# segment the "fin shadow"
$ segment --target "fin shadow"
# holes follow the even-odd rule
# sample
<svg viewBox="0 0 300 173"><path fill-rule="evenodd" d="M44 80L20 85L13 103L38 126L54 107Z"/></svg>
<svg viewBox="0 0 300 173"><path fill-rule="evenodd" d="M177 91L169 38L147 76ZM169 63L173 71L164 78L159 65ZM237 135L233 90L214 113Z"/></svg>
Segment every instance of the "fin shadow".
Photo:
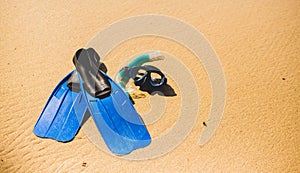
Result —
<svg viewBox="0 0 300 173"><path fill-rule="evenodd" d="M81 125L81 128L85 123L91 116L90 112L87 110L86 111L83 118Z"/></svg>

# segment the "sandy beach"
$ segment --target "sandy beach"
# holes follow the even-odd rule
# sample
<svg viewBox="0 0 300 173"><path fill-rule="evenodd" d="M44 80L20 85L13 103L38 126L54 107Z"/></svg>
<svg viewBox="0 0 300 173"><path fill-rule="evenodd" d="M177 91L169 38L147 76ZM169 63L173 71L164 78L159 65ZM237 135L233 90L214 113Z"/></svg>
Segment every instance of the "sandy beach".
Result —
<svg viewBox="0 0 300 173"><path fill-rule="evenodd" d="M208 1L199 0L143 2L135 0L113 2L92 0L88 2L78 1L29 1L25 2L9 1L1 1L1 11L0 68L1 72L0 107L0 172L299 172L300 168L300 87L300 29L300 2L295 0L239 1L222 1L218 0ZM202 130L207 127L202 123L208 120L212 99L212 92L210 80L204 66L189 49L172 40L154 36L145 36L127 40L118 45L105 57L101 57L106 65L110 76L114 76L129 58L154 50L166 52L177 58L191 73L198 91L198 111L197 119L186 138L176 147L169 152L153 159L135 161L111 155L101 150L92 142L82 128L72 142L64 143L49 139L38 138L33 132L34 126L50 94L59 81L74 68L72 58L76 50L86 46L100 31L119 20L144 14L155 14L173 17L191 25L205 36L218 56L224 72L226 83L226 103L221 123L210 141L203 146L199 146L199 141ZM167 74L168 82L177 95L173 97L164 97L165 108L163 113L154 123L146 125L152 138L158 138L169 132L178 120L178 115L184 108L181 103L183 94L176 80L172 79L172 74ZM134 99L136 110L141 114L146 114L152 109L149 102L152 96L143 91L136 91L143 97ZM88 122L92 123L91 117Z"/></svg>

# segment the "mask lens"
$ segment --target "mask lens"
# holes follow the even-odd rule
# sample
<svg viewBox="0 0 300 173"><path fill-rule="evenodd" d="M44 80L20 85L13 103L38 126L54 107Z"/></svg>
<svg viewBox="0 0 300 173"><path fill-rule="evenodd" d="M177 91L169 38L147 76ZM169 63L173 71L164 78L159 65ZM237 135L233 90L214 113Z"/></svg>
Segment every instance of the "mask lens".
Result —
<svg viewBox="0 0 300 173"><path fill-rule="evenodd" d="M132 68L130 72L130 76L134 81L138 81L145 77L147 74L147 73L146 69L139 67L135 67L133 68Z"/></svg>
<svg viewBox="0 0 300 173"><path fill-rule="evenodd" d="M152 81L150 81L153 86L159 86L163 85L165 80L165 76L162 74L155 72L151 72L150 74L151 80Z"/></svg>
<svg viewBox="0 0 300 173"><path fill-rule="evenodd" d="M147 71L144 69L140 69L136 72L138 73L136 74L134 79L138 80L139 79L143 77L147 74Z"/></svg>
<svg viewBox="0 0 300 173"><path fill-rule="evenodd" d="M162 79L161 75L160 75L156 73L152 73L150 74L152 82L155 84L160 84L162 80Z"/></svg>

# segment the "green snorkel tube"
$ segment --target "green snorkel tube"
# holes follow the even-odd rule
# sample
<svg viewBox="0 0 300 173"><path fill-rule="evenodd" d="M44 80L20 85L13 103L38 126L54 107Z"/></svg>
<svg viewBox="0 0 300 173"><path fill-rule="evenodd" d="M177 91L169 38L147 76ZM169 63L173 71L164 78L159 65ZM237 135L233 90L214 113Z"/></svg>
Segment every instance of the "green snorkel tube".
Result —
<svg viewBox="0 0 300 173"><path fill-rule="evenodd" d="M161 51L154 51L154 52L141 55L142 56L139 56L133 60L126 66L121 69L118 73L116 79L117 84L122 88L129 97L130 98L131 98L129 93L126 89L126 85L127 85L130 79L130 77L129 70L134 67L138 67L141 66L146 63L156 61L163 60L164 58L164 56L159 52Z"/></svg>

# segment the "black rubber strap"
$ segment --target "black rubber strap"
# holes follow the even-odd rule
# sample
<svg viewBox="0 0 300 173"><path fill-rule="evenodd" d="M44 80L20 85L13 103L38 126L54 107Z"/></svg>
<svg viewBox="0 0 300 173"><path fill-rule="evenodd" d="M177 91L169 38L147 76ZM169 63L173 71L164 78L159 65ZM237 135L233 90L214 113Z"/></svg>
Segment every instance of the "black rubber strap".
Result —
<svg viewBox="0 0 300 173"><path fill-rule="evenodd" d="M99 56L95 51L95 50L91 48L87 49L83 49L83 48L78 50L75 54L73 58L73 62L83 81L84 88L91 96L99 98L104 98L110 95L111 91L111 86L109 82L107 77L100 71L99 70L100 65L101 65ZM70 87L74 89L74 86Z"/></svg>
<svg viewBox="0 0 300 173"><path fill-rule="evenodd" d="M68 87L71 91L76 92L80 92L80 83L78 75L78 72L75 70L69 78L67 84ZM99 69L104 72L106 73L107 71L107 69L104 63L100 63L100 65Z"/></svg>
<svg viewBox="0 0 300 173"><path fill-rule="evenodd" d="M80 92L80 82L79 80L77 71L75 70L69 78L67 84L68 87L71 91L76 92Z"/></svg>

